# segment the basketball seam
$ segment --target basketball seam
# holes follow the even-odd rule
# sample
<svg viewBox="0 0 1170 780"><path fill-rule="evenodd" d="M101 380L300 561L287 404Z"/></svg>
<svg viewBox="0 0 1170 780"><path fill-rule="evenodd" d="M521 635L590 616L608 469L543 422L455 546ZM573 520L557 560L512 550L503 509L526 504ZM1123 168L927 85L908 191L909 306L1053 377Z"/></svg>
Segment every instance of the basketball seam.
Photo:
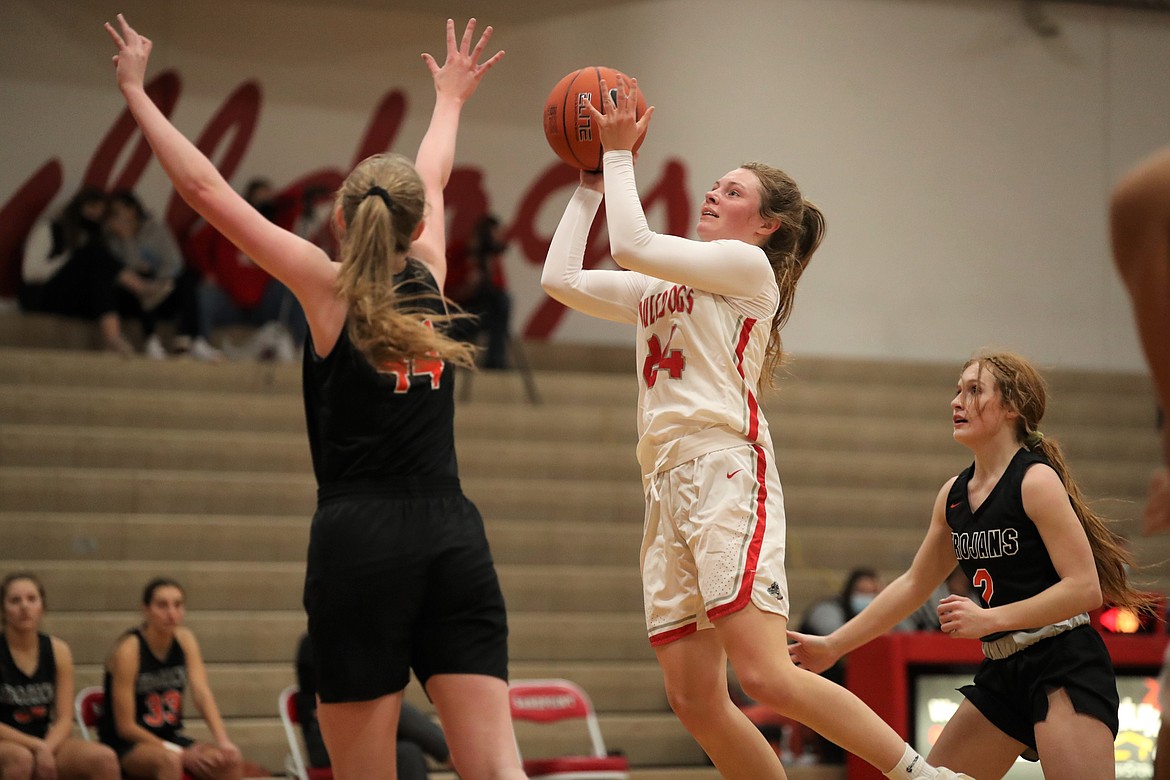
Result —
<svg viewBox="0 0 1170 780"><path fill-rule="evenodd" d="M563 103L561 113L561 127L565 142L565 147L572 156L579 161L570 138L569 130L565 119L567 115L567 105L569 98L573 93L572 87L581 71L579 69L570 79L568 86L562 99Z"/></svg>
<svg viewBox="0 0 1170 780"><path fill-rule="evenodd" d="M600 66L592 66L595 73L600 106L598 107L600 111L604 111L604 98L601 93L601 81ZM602 170L603 152L599 135L597 139L598 146L596 166L591 169L591 172L596 172Z"/></svg>

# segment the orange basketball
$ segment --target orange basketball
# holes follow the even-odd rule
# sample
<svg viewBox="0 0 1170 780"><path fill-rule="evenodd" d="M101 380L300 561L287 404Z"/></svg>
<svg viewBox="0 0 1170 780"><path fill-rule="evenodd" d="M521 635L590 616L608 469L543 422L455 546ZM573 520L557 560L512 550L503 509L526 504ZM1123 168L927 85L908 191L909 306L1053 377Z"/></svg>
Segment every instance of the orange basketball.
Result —
<svg viewBox="0 0 1170 780"><path fill-rule="evenodd" d="M589 102L601 111L600 80L604 78L612 95L616 88L618 71L604 66L589 66L568 74L553 87L546 102L543 118L545 136L554 152L566 163L576 168L595 173L602 169L602 149L599 137L585 103ZM640 119L647 106L645 97L639 93L636 114ZM635 145L635 151L645 139L642 135Z"/></svg>

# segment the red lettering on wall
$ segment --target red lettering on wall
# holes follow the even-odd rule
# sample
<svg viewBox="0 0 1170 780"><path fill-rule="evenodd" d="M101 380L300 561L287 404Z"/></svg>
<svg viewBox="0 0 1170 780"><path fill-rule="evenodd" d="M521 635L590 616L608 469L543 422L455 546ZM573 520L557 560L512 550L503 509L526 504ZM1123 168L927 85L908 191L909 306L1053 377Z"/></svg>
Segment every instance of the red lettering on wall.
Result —
<svg viewBox="0 0 1170 780"><path fill-rule="evenodd" d="M230 180L234 175L249 146L259 118L261 106L261 89L255 81L247 81L235 90L211 119L195 141L195 145L214 162L224 177ZM181 245L185 242L200 217L177 193L173 193L166 211L165 221ZM221 157L217 162L217 152L231 134Z"/></svg>
<svg viewBox="0 0 1170 780"><path fill-rule="evenodd" d="M136 185L152 155L151 150L145 139L140 136L136 123L129 111L125 108L97 148L82 179L83 183L107 190L131 189ZM168 70L160 74L144 87L147 93L165 116L170 117L178 100L181 89L180 77L175 72ZM139 140L119 177L113 177L113 167L123 150L136 134Z"/></svg>
<svg viewBox="0 0 1170 780"><path fill-rule="evenodd" d="M59 195L66 175L62 163L55 156L40 166L0 207L0 298L16 297L24 244L32 227ZM257 81L245 81L232 92L195 138L195 145L210 157L227 179L233 178L246 154L259 123L262 106L262 91ZM537 232L537 219L546 208L560 212L579 176L576 170L558 161L543 170L521 195L517 212L510 221L505 219L504 237L517 247L524 262L542 266L552 236ZM127 109L123 110L94 150L81 182L110 190L135 188L152 156ZM465 243L479 217L492 209L483 169L471 165L454 169L446 193L449 244L454 252ZM648 214L657 207L663 211L664 232L681 235L689 230L691 219L684 164L676 160L667 160L643 201ZM353 164L373 154L391 149L405 118L408 104L402 91L391 91L379 101L356 148ZM284 198L300 203L307 193L319 196L337 190L348 171L325 167L305 173L277 189ZM526 338L543 339L551 336L565 314L564 306L544 298L519 330ZM182 246L201 227L198 215L173 193L165 210L165 221ZM182 86L178 73L166 70L147 85L147 91L166 116L170 116L178 103ZM602 214L591 229L584 262L585 269L598 267L609 255ZM325 228L313 239L324 245L331 244ZM120 172L113 168L125 155ZM137 139L127 156L123 152Z"/></svg>
<svg viewBox="0 0 1170 780"><path fill-rule="evenodd" d="M23 184L0 210L0 298L13 298L18 294L23 256L23 247L33 226L61 188L63 176L62 165L58 159L54 158L47 162Z"/></svg>

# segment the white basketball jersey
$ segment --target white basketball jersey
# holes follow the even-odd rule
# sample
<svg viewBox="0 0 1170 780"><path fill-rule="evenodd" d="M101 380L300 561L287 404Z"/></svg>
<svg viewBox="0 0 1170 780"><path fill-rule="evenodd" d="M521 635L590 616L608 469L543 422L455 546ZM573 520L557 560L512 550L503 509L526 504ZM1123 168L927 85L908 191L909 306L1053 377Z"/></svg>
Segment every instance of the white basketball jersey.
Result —
<svg viewBox="0 0 1170 780"><path fill-rule="evenodd" d="M757 389L770 333L770 320L757 320L738 311L737 301L671 282L655 281L648 286L639 304L636 352L639 375L638 460L646 476L720 449L747 443L760 444L773 451L767 424L758 406Z"/></svg>
<svg viewBox="0 0 1170 780"><path fill-rule="evenodd" d="M649 231L637 192L630 151L611 151L604 154L607 212L613 257L626 271L582 269L590 227L602 200L601 194L585 186L577 188L554 234L542 276L542 287L559 301L596 317L636 324L639 391L637 455L645 478L716 450L756 443L772 454L771 439L756 396L774 316L779 306L779 289L767 255L759 246L731 239L696 241Z"/></svg>

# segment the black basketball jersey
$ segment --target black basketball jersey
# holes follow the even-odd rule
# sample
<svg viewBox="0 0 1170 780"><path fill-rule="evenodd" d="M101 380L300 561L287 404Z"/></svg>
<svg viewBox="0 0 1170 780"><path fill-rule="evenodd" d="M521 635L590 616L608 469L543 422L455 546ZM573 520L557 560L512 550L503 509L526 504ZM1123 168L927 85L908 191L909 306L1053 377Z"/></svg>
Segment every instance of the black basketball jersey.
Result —
<svg viewBox="0 0 1170 780"><path fill-rule="evenodd" d="M186 681L185 653L177 639L173 639L164 658L160 659L154 655L141 631L135 629L127 633L136 637L139 647L139 667L135 682L135 719L137 724L164 740L171 741L182 728L182 704ZM120 743L114 723L111 675L107 669L104 678L105 702L99 722L99 734L102 742L113 745Z"/></svg>
<svg viewBox="0 0 1170 780"><path fill-rule="evenodd" d="M49 730L55 702L57 669L50 636L38 633L38 655L37 666L32 676L25 674L17 665L12 655L6 638L0 633L0 722L29 735L43 739Z"/></svg>
<svg viewBox="0 0 1170 780"><path fill-rule="evenodd" d="M454 370L440 358L420 358L374 369L349 339L347 326L343 328L334 349L325 357L317 357L310 334L304 358L303 391L309 440L315 473L319 488L346 486L388 487L397 484L457 484L458 473L454 443ZM405 270L395 277L401 295L423 295L409 305L438 313L445 312L434 278L421 262L409 258Z"/></svg>
<svg viewBox="0 0 1170 780"><path fill-rule="evenodd" d="M952 531L952 540L956 558L973 585L980 601L986 607L998 606L1027 599L1057 583L1059 578L1039 531L1024 510L1021 488L1026 471L1036 463L1049 464L1044 455L1021 448L1013 457L1004 473L976 511L972 512L968 498L968 484L974 472L974 463L957 476L949 492L946 509L946 519ZM1009 632L1001 632L982 639L989 642Z"/></svg>

